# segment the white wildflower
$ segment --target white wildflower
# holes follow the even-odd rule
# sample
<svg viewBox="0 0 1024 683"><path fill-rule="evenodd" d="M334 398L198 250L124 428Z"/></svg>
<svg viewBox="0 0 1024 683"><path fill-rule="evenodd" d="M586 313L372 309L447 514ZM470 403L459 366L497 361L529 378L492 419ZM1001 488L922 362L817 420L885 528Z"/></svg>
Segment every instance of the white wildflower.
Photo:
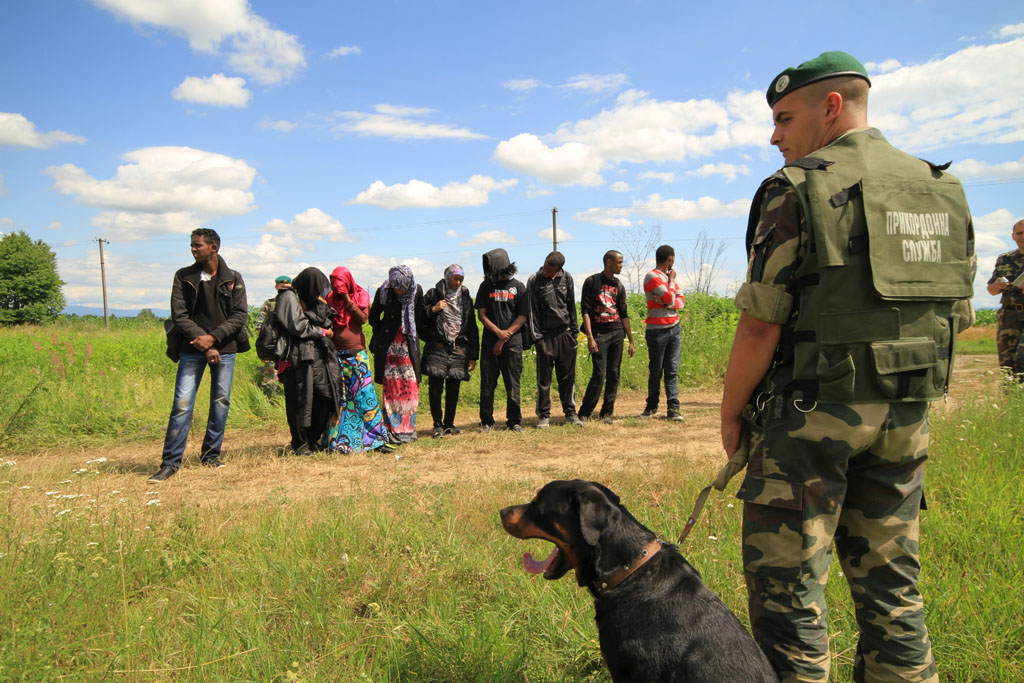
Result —
<svg viewBox="0 0 1024 683"><path fill-rule="evenodd" d="M717 541L718 539L718 537L714 535L709 535L708 538L708 540Z"/></svg>
<svg viewBox="0 0 1024 683"><path fill-rule="evenodd" d="M65 509L55 513L55 516L61 516L69 513L72 511L69 509Z"/></svg>
<svg viewBox="0 0 1024 683"><path fill-rule="evenodd" d="M32 488L30 485L25 485L20 487L18 487L22 490L28 490Z"/></svg>
<svg viewBox="0 0 1024 683"><path fill-rule="evenodd" d="M147 501L146 505L149 506L155 505L159 506L161 501L159 500L161 499L152 499L148 501Z"/></svg>
<svg viewBox="0 0 1024 683"><path fill-rule="evenodd" d="M119 490L114 490L108 495L117 495L121 493L121 491Z"/></svg>
<svg viewBox="0 0 1024 683"><path fill-rule="evenodd" d="M0 462L0 467L12 467L16 466L16 462L14 461L9 460L7 461Z"/></svg>
<svg viewBox="0 0 1024 683"><path fill-rule="evenodd" d="M79 468L81 469L76 469L72 470L73 475L74 474L82 474L87 472L89 470L86 468Z"/></svg>
<svg viewBox="0 0 1024 683"><path fill-rule="evenodd" d="M56 495L60 492L56 491L48 491L43 494L46 496L51 496Z"/></svg>
<svg viewBox="0 0 1024 683"><path fill-rule="evenodd" d="M736 506L733 505L735 504L729 503L727 504L727 508L732 509Z"/></svg>
<svg viewBox="0 0 1024 683"><path fill-rule="evenodd" d="M147 491L145 495L150 496L155 495L159 495L159 492L157 491Z"/></svg>
<svg viewBox="0 0 1024 683"><path fill-rule="evenodd" d="M86 465L97 463L103 463L107 462L107 458L103 457L102 457L95 459L87 461L86 460Z"/></svg>

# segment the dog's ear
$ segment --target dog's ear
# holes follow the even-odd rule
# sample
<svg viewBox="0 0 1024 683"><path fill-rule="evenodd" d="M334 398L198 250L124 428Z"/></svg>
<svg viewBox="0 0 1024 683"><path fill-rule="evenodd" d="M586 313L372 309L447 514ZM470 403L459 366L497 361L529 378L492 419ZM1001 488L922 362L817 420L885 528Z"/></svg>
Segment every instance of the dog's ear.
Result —
<svg viewBox="0 0 1024 683"><path fill-rule="evenodd" d="M584 539L590 546L596 546L601 533L620 516L620 511L608 498L603 487L593 486L576 493L580 517L580 527Z"/></svg>

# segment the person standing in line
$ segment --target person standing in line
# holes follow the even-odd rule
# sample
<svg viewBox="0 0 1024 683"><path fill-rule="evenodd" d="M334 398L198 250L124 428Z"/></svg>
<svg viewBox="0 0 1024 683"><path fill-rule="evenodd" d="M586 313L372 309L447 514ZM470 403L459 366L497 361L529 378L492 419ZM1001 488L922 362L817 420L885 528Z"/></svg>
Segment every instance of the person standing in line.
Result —
<svg viewBox="0 0 1024 683"><path fill-rule="evenodd" d="M443 278L424 296L420 327L425 344L422 361L423 373L428 376L428 388L434 438L460 434L461 430L454 425L461 382L468 381L479 353L479 332L473 314L473 301L468 289L462 285L466 273L460 265L452 264L445 270ZM444 410L442 414L442 393L444 397Z"/></svg>
<svg viewBox="0 0 1024 683"><path fill-rule="evenodd" d="M368 292L356 283L349 269L339 266L330 275L331 291L326 300L335 312L333 320L333 340L341 373L342 391L341 405L337 416L329 422L327 430L328 450L341 452L374 451L384 455L394 451L387 443L387 430L378 398L374 388L363 328L369 317L370 298Z"/></svg>
<svg viewBox="0 0 1024 683"><path fill-rule="evenodd" d="M743 445L750 459L737 495L743 502L742 553L752 633L782 681L829 681L831 663L825 594L834 547L851 593L859 632L851 680L938 682L919 583L920 514L929 439L929 402L943 397L949 386L957 332L970 324L975 269L974 233L963 187L945 169L895 149L867 122L869 81L864 65L844 52L827 52L774 77L766 93L775 126L770 140L784 156L785 166L762 183L753 200L747 229L748 277L735 296L740 315L728 363L721 407L721 437L727 458Z"/></svg>
<svg viewBox="0 0 1024 683"><path fill-rule="evenodd" d="M277 369L278 361L274 360L262 361L259 386L268 399L272 398L276 392L279 383ZM255 336L259 337L261 329L268 316L273 313L277 299L276 295L264 302L259 311L255 323ZM285 275L281 275L275 279L275 290L279 291L284 288L291 286L291 278Z"/></svg>
<svg viewBox="0 0 1024 683"><path fill-rule="evenodd" d="M525 284L513 278L517 270L515 263L510 262L507 252L499 248L486 253L482 256L484 277L476 295L475 304L483 330L480 356L481 376L480 403L480 418L482 430L487 433L494 426L493 407L495 391L500 373L506 394L506 429L515 432L522 431L521 421L520 380L523 368L523 335L521 331L527 319L529 308Z"/></svg>
<svg viewBox="0 0 1024 683"><path fill-rule="evenodd" d="M167 353L178 365L175 381L174 398L164 442L161 468L149 478L149 482L161 482L174 475L181 466L197 392L205 368L209 364L211 377L209 418L200 454L201 465L216 468L223 467L220 456L229 407L235 355L250 348L246 326L248 311L244 281L239 273L230 269L219 253L221 239L215 230L199 227L191 233L190 246L194 264L176 271L172 285Z"/></svg>
<svg viewBox="0 0 1024 683"><path fill-rule="evenodd" d="M415 283L414 275L408 266L400 265L390 268L388 277L376 291L370 310L369 321L373 332L370 343L370 350L374 357L374 381L382 385L384 416L391 443L395 445L415 441L417 437L415 422L419 404L420 350L416 321L417 312L423 307L423 295L421 287Z"/></svg>
<svg viewBox="0 0 1024 683"><path fill-rule="evenodd" d="M664 380L668 419L676 421L684 420L679 410L678 377L681 349L681 334L678 311L685 307L685 299L677 282L676 272L673 268L675 257L674 249L668 245L660 245L655 252L656 267L645 275L643 286L646 298L647 316L645 323L645 337L649 358L648 391L646 405L641 417L648 418L656 415L659 401L660 387Z"/></svg>
<svg viewBox="0 0 1024 683"><path fill-rule="evenodd" d="M576 412L575 394L575 373L579 331L573 277L563 268L565 260L561 252L550 252L546 258L542 268L530 276L527 285L529 301L528 332L537 348L537 396L536 413L538 417L537 429L550 427L550 396L552 373L554 368L563 412L568 424L583 426Z"/></svg>
<svg viewBox="0 0 1024 683"><path fill-rule="evenodd" d="M328 278L318 268L310 267L303 270L292 282L292 287L280 292L274 314L287 336L287 353L281 366L281 378L284 386L286 414L291 434L291 448L296 455L308 455L326 448L326 430L330 419L338 413L341 394L341 377L333 346L328 340L333 336L332 322L333 311L324 299L330 288Z"/></svg>
<svg viewBox="0 0 1024 683"><path fill-rule="evenodd" d="M603 270L587 278L582 287L580 307L583 323L583 331L588 341L588 349L591 355L593 370L578 414L582 421L589 420L600 397L603 384L604 393L600 416L602 422L611 424L619 381L624 337L628 338L628 354L631 359L636 352L628 314L625 288L617 276L623 268L623 254L611 249L603 257Z"/></svg>
<svg viewBox="0 0 1024 683"><path fill-rule="evenodd" d="M1024 346L1021 342L1024 331L1024 287L1012 284L1024 273L1024 219L1014 224L1012 231L1012 237L1018 248L998 256L992 276L988 281L987 290L990 295L1001 295L1000 308L997 314L997 345L999 365L1019 381L1024 382Z"/></svg>

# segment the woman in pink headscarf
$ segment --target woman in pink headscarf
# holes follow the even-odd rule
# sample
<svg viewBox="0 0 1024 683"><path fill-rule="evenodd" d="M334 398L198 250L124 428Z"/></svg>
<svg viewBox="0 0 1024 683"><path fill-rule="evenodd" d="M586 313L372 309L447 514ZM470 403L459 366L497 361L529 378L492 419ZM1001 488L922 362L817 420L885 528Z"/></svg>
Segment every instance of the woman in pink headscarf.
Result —
<svg viewBox="0 0 1024 683"><path fill-rule="evenodd" d="M342 400L338 415L329 423L326 435L329 449L343 452L370 451L388 453L393 450L387 444L387 433L381 410L373 384L369 358L362 328L369 315L370 298L368 292L356 283L349 269L337 266L330 275L331 289L327 300L335 312L333 323L334 341L342 376Z"/></svg>

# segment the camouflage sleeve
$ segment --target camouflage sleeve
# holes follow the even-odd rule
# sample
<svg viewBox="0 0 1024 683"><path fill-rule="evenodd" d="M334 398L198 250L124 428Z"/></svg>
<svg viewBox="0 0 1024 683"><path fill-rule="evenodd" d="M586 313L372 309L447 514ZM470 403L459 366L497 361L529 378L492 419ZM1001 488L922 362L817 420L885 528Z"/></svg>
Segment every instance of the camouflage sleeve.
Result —
<svg viewBox="0 0 1024 683"><path fill-rule="evenodd" d="M736 296L735 306L765 323L782 324L788 320L793 306L793 297L787 290L802 257L804 219L798 196L790 186L780 181L773 181L765 189L759 218L749 256L747 282L741 286Z"/></svg>
<svg viewBox="0 0 1024 683"><path fill-rule="evenodd" d="M1007 265L1004 259L1004 255L1000 255L997 259L995 265L992 275L986 284L992 285L1000 277L1006 275Z"/></svg>

